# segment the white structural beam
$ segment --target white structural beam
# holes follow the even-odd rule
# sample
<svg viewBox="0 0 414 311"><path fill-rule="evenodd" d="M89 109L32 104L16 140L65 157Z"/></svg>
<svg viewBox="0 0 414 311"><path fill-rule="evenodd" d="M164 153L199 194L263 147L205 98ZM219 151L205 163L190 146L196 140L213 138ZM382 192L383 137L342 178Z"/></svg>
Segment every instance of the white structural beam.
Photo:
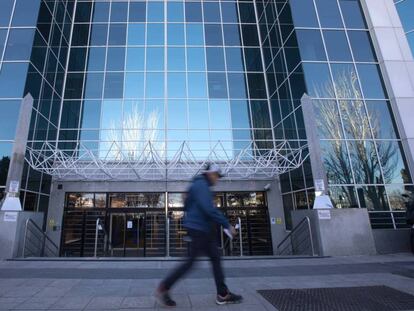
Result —
<svg viewBox="0 0 414 311"><path fill-rule="evenodd" d="M189 180L201 170L206 163L216 163L221 167L227 179L234 180L257 179L271 179L278 175L300 167L308 155L306 144L293 148L289 141L284 140L274 142L273 148L259 147L257 143L252 142L241 150L234 150L227 148L222 142L218 142L203 156L196 156L197 150L192 150L187 142L182 142L180 146L175 153L167 158L165 150L149 141L144 144L142 149L133 151L123 150L117 142L112 142L108 150L90 150L84 143L78 143L73 150L60 150L53 143L45 141L38 149L28 147L26 161L34 169L51 175L57 180L89 180L93 181L110 180L134 181L141 180L160 180L182 181ZM295 146L299 145L295 141Z"/></svg>

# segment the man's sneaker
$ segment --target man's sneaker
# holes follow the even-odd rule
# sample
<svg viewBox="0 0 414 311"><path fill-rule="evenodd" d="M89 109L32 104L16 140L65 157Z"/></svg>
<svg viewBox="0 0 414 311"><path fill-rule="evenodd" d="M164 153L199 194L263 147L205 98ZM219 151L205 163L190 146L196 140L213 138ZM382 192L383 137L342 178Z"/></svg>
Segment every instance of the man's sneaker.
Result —
<svg viewBox="0 0 414 311"><path fill-rule="evenodd" d="M243 297L239 295L234 294L230 292L227 292L229 293L225 296L217 295L216 298L216 304L221 305L230 304L234 304L241 303L243 299Z"/></svg>
<svg viewBox="0 0 414 311"><path fill-rule="evenodd" d="M157 290L156 295L157 300L159 304L165 307L174 307L176 306L176 302L171 298L168 291L163 291Z"/></svg>

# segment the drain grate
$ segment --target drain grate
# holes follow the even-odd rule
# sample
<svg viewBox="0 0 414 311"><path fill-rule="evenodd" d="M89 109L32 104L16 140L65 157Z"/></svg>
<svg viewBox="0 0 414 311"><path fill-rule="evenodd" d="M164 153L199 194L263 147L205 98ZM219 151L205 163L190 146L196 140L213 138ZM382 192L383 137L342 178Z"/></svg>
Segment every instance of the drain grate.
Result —
<svg viewBox="0 0 414 311"><path fill-rule="evenodd" d="M408 294L385 286L368 286L364 287L347 287L325 288L297 289L263 290L258 291L264 298L280 311L394 311L410 310L414 308L414 296Z"/></svg>

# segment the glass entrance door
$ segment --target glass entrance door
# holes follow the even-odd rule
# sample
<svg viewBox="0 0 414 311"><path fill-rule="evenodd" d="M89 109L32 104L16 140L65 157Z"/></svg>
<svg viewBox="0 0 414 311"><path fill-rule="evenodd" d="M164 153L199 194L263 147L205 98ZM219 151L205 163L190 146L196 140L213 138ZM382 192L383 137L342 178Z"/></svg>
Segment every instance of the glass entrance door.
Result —
<svg viewBox="0 0 414 311"><path fill-rule="evenodd" d="M109 248L111 256L116 257L140 257L145 256L144 252L145 246L145 213L114 213L110 215L110 233Z"/></svg>

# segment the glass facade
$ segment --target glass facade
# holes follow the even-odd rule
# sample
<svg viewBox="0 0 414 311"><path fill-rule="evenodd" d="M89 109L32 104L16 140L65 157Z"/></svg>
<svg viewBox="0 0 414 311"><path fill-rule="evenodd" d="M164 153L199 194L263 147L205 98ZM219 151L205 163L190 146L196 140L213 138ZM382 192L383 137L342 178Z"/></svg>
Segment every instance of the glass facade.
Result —
<svg viewBox="0 0 414 311"><path fill-rule="evenodd" d="M224 151L234 155L253 141L272 147L272 127L262 64L262 58L254 5L252 2L148 1L141 2L125 1L111 1L99 2L83 1L77 3L74 28L76 36L72 40L59 138L66 141L60 148L73 148L69 141L80 141L99 156L106 157L113 141L120 142L119 149L127 152L130 158L137 157L147 141L151 141L161 156L170 159L185 140L197 160L203 160L220 140Z"/></svg>
<svg viewBox="0 0 414 311"><path fill-rule="evenodd" d="M317 122L332 201L337 208L361 207L369 209L373 227L393 228L405 225L402 212L405 208L401 195L405 190L411 190L412 181L408 170L377 60L359 1L353 0L293 0L289 1L267 1L257 2L260 29L263 47L265 65L269 89L275 137L298 141L305 137L302 112L300 106L300 99L305 92L312 97L317 116ZM313 182L309 163L305 163L301 168L281 176L284 207L288 229L290 209L310 208L314 199Z"/></svg>
<svg viewBox="0 0 414 311"><path fill-rule="evenodd" d="M261 149L273 148L277 140L287 140L294 146L302 146L306 141L300 98L307 92L313 99L332 199L337 208L360 207L370 209L373 226L391 228L401 227L404 204L400 194L413 188L388 97L359 0L272 0L170 1L2 0L0 19L0 192L4 188L21 98L29 91L35 99L29 140L34 148L47 141L72 154L80 142L97 156L105 159L109 151L115 159L120 152L127 152L129 159L136 160L149 141L166 162L176 154L183 142L187 143L195 158L202 161L219 142L223 147L222 152L233 157L253 142ZM308 160L302 167L281 176L284 207L287 220L291 209L311 208L314 198L313 178ZM26 167L23 175L21 196L26 210L43 210L47 208L51 177ZM398 1L397 6L410 5L413 1ZM85 205L98 198L82 199ZM113 142L117 142L117 149L113 150Z"/></svg>
<svg viewBox="0 0 414 311"><path fill-rule="evenodd" d="M33 141L56 140L58 128L60 110L63 92L63 85L66 69L66 63L70 38L74 2L66 0L47 1L43 0L5 0L1 2L0 23L0 106L1 111L0 134L0 196L3 195L12 148L20 105L23 96L30 92L34 99L34 104L28 140ZM50 190L51 176L31 170L26 164L21 183L21 200L25 210L47 212Z"/></svg>
<svg viewBox="0 0 414 311"><path fill-rule="evenodd" d="M414 1L412 0L394 0L394 2L396 6L398 12L404 29L406 33L408 41L410 45L413 54L414 56Z"/></svg>

